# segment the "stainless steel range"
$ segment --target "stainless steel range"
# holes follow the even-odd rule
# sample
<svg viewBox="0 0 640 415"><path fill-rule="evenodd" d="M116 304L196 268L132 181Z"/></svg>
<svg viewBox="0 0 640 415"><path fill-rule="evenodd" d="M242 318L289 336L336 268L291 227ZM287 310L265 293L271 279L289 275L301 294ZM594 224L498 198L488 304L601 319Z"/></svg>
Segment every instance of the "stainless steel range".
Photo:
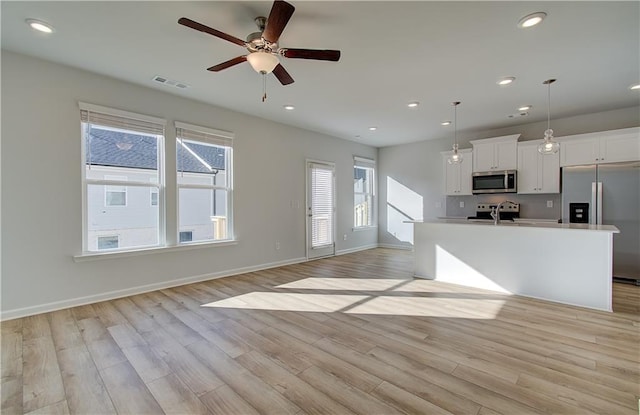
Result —
<svg viewBox="0 0 640 415"><path fill-rule="evenodd" d="M499 205L496 203L491 204L487 203L478 203L476 209L476 216L470 216L466 219L471 220L482 220L493 221L493 218L491 216L491 211ZM502 205L499 212L500 220L512 220L515 218L519 218L520 208L520 203L515 203L511 204L507 203Z"/></svg>

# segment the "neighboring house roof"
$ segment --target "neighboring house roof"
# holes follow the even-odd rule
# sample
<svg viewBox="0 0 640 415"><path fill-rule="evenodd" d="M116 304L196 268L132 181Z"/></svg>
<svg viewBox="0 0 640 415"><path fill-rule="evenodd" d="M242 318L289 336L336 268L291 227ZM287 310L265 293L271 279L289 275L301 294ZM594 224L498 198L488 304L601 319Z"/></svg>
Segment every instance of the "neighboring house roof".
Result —
<svg viewBox="0 0 640 415"><path fill-rule="evenodd" d="M355 170L354 168L354 178L355 180L366 179L366 176L367 172L363 169L356 168Z"/></svg>
<svg viewBox="0 0 640 415"><path fill-rule="evenodd" d="M92 126L86 148L86 164L144 169L157 169L157 140L151 137L142 135L119 132ZM180 171L198 173L213 173L218 170L225 170L225 153L224 148L188 142L181 144L177 142L177 169Z"/></svg>

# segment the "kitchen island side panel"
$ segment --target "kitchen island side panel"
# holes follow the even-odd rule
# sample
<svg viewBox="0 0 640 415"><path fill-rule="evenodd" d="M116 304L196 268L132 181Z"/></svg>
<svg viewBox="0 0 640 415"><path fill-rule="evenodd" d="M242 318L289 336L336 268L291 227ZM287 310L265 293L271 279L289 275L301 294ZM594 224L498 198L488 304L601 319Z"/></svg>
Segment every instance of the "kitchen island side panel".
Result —
<svg viewBox="0 0 640 415"><path fill-rule="evenodd" d="M527 226L451 223L414 223L415 276L419 277L506 293L526 296L602 310L611 311L612 271L612 232L595 230Z"/></svg>

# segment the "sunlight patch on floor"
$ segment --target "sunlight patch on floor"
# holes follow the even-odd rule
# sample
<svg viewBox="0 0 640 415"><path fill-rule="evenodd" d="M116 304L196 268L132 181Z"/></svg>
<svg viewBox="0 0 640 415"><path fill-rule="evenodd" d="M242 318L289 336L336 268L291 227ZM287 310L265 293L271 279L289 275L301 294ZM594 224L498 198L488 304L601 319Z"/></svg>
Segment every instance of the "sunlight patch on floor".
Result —
<svg viewBox="0 0 640 415"><path fill-rule="evenodd" d="M376 291L386 291L410 281L401 279L375 279L353 278L319 278L311 277L276 286L275 288L296 289L334 290Z"/></svg>
<svg viewBox="0 0 640 415"><path fill-rule="evenodd" d="M348 295L314 294L280 293L270 292L252 292L202 305L206 307L227 308L256 309L286 311L313 312L336 312L368 298L366 295Z"/></svg>
<svg viewBox="0 0 640 415"><path fill-rule="evenodd" d="M339 312L351 314L438 317L477 319L494 319L504 304L503 300L475 298L456 298L456 294L464 297L464 293L459 294L453 293L444 297L421 297L327 294L264 292L252 292L205 304L204 307L303 312L319 312L326 313Z"/></svg>
<svg viewBox="0 0 640 415"><path fill-rule="evenodd" d="M505 300L485 300L457 298L452 294L452 298L416 297L408 297L386 296L374 297L345 311L349 314L401 315L406 316L441 317L458 318L481 319L492 319L496 317L504 304Z"/></svg>

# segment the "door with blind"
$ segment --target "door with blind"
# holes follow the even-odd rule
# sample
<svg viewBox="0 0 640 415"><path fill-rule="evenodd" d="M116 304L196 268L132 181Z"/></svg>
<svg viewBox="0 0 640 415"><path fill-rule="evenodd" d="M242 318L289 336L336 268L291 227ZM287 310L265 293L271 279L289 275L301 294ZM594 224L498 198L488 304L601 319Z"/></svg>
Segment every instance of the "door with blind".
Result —
<svg viewBox="0 0 640 415"><path fill-rule="evenodd" d="M310 259L327 256L335 255L335 193L334 189L335 185L335 168L334 164L311 161L307 161L307 257Z"/></svg>

